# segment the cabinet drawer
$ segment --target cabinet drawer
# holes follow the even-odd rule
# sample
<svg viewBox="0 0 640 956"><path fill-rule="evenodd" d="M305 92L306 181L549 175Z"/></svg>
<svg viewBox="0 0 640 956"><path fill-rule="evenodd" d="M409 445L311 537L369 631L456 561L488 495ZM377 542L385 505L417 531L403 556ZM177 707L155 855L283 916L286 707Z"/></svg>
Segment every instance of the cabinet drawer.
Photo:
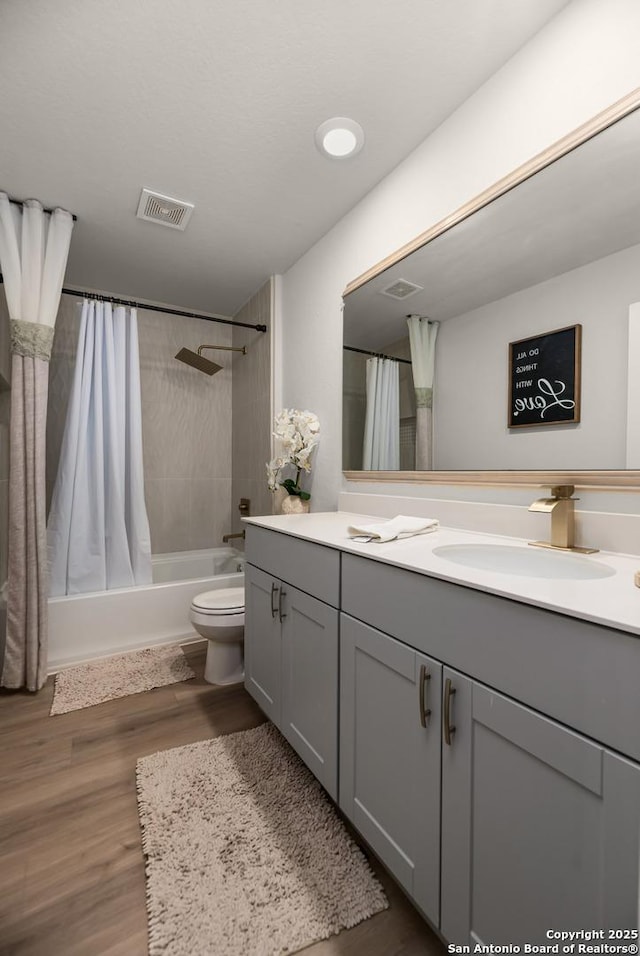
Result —
<svg viewBox="0 0 640 956"><path fill-rule="evenodd" d="M342 565L342 609L350 615L381 630L419 650L609 746L640 760L640 694L636 693L640 667L640 639L622 632L374 561L344 553Z"/></svg>
<svg viewBox="0 0 640 956"><path fill-rule="evenodd" d="M245 553L248 561L255 566L303 591L335 608L339 608L340 580L340 551L309 542L284 533L276 532L247 524L246 529Z"/></svg>

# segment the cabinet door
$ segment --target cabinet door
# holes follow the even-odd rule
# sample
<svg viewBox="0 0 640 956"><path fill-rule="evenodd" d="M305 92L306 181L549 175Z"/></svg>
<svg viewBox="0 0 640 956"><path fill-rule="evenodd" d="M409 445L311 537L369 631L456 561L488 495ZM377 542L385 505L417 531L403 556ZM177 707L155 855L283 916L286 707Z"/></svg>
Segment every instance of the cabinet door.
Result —
<svg viewBox="0 0 640 956"><path fill-rule="evenodd" d="M341 619L340 748L340 806L381 859L432 923L439 924L440 807L440 711L441 665L401 643L343 614Z"/></svg>
<svg viewBox="0 0 640 956"><path fill-rule="evenodd" d="M280 595L280 581L248 564L245 570L245 687L269 718L279 727L281 718L281 627L278 611Z"/></svg>
<svg viewBox="0 0 640 956"><path fill-rule="evenodd" d="M338 646L338 611L283 582L282 590L282 731L290 743L333 798L337 800Z"/></svg>
<svg viewBox="0 0 640 956"><path fill-rule="evenodd" d="M442 883L441 932L451 942L462 944L548 943L547 929L632 928L637 926L638 886L638 837L640 814L640 768L549 719L445 668L443 672L445 723L448 697L451 723L455 728L442 753Z"/></svg>

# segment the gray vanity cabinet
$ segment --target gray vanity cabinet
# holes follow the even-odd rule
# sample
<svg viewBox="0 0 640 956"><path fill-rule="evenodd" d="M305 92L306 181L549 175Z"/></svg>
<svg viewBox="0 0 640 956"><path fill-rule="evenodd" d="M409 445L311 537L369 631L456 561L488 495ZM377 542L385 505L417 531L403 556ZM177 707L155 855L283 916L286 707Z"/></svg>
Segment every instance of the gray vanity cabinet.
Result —
<svg viewBox="0 0 640 956"><path fill-rule="evenodd" d="M441 665L407 646L343 614L341 618L340 765L340 806L372 848L428 918L437 926L439 917L440 795L440 713Z"/></svg>
<svg viewBox="0 0 640 956"><path fill-rule="evenodd" d="M640 644L637 638L353 555L343 554L342 573L341 806L447 941L458 944L549 943L544 934L550 929L603 928L636 928L638 915L640 807L640 766L626 757L638 754L637 690ZM431 693L434 742L441 765L441 782L433 768L424 776L441 783L441 843L432 834L435 801L414 817L413 796L416 790L433 795L410 775L421 767L410 721L418 708L410 677L420 659L430 660L434 675L442 667L442 699L439 716ZM440 875L440 912L416 892L421 840L429 841ZM411 838L402 827L402 813L411 827ZM376 804L378 788L389 806ZM401 673L408 697L403 699Z"/></svg>
<svg viewBox="0 0 640 956"><path fill-rule="evenodd" d="M245 572L245 686L266 714L276 725L333 798L337 800L338 716L339 552L258 528L249 527L247 537L247 564ZM304 584L304 590L294 585L299 582Z"/></svg>
<svg viewBox="0 0 640 956"><path fill-rule="evenodd" d="M267 716L280 728L281 722L282 692L281 625L278 612L279 590L280 581L250 565L245 566L245 687Z"/></svg>
<svg viewBox="0 0 640 956"><path fill-rule="evenodd" d="M632 635L523 604L378 561L257 528L248 529L246 685L419 908L448 942L456 944L549 944L548 930L637 929L640 843L640 707L637 691L640 641ZM338 748L340 765L339 797L336 792ZM340 666L338 670L338 614L340 618Z"/></svg>
<svg viewBox="0 0 640 956"><path fill-rule="evenodd" d="M640 768L596 743L454 671L443 668L441 931L446 939L458 943L547 943L546 930L600 927L624 929L637 926L640 799Z"/></svg>

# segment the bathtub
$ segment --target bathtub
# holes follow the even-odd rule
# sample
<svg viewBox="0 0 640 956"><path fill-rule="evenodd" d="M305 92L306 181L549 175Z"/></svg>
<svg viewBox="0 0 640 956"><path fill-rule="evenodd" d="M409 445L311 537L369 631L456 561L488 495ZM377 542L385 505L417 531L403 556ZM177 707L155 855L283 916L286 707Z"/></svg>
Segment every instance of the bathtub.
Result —
<svg viewBox="0 0 640 956"><path fill-rule="evenodd" d="M244 585L244 556L232 547L154 555L152 559L152 585L49 598L49 674L55 673L65 667L88 660L157 645L201 639L192 628L188 618L189 605L194 596L204 591Z"/></svg>

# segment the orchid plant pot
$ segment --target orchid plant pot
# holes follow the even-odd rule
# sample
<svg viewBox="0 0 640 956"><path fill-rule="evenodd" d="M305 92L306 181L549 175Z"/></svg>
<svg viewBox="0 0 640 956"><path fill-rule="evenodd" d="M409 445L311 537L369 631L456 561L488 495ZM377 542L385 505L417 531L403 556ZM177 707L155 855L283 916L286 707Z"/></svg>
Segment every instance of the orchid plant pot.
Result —
<svg viewBox="0 0 640 956"><path fill-rule="evenodd" d="M310 509L309 502L310 494L301 485L301 479L311 471L311 454L318 443L320 426L316 415L306 410L284 409L275 416L273 437L277 439L283 452L266 464L269 489L275 494L274 511L280 511L284 514L301 514L308 513Z"/></svg>
<svg viewBox="0 0 640 956"><path fill-rule="evenodd" d="M288 494L283 498L281 508L283 514L304 514L309 513L310 507L310 500L303 500L300 496Z"/></svg>

